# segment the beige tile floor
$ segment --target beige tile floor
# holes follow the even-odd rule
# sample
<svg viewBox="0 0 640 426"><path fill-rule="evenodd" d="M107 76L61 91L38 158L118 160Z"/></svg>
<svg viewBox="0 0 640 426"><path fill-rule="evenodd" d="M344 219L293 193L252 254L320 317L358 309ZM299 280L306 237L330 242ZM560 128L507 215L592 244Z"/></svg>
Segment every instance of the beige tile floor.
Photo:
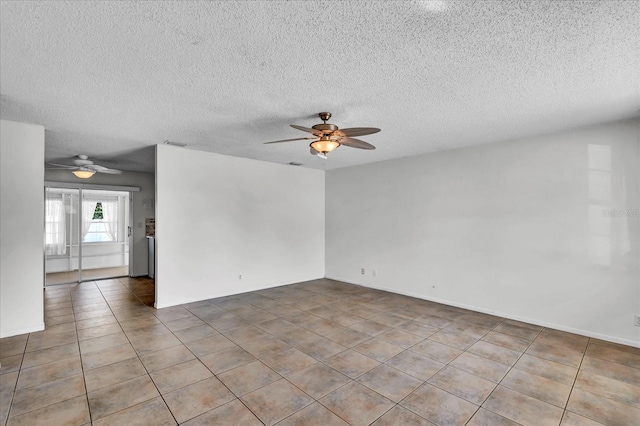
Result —
<svg viewBox="0 0 640 426"><path fill-rule="evenodd" d="M180 424L273 425L517 425L640 425L640 349L619 345L408 297L328 280L313 281L159 310L152 309L154 289L151 280L124 278L45 288L46 331L0 340L0 416L5 424L82 425Z"/></svg>

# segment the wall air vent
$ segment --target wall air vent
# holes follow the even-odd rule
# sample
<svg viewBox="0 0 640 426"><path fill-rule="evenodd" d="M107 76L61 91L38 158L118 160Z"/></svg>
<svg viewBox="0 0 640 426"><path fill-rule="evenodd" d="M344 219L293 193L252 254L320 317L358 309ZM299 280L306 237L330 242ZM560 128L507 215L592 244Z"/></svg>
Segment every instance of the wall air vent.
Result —
<svg viewBox="0 0 640 426"><path fill-rule="evenodd" d="M185 143L168 140L165 140L164 143L165 144L173 146L181 147L185 147L188 145Z"/></svg>
<svg viewBox="0 0 640 426"><path fill-rule="evenodd" d="M292 162L288 163L289 165L294 166L299 166L303 165L302 163Z"/></svg>

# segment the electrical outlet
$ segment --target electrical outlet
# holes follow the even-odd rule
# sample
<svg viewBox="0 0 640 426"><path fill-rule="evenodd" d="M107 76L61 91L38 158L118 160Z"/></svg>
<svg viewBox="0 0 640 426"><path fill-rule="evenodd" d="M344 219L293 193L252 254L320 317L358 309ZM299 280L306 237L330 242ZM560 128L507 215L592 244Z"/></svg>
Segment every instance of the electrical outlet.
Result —
<svg viewBox="0 0 640 426"><path fill-rule="evenodd" d="M634 318L634 325L638 327L640 327L640 315L635 315Z"/></svg>
<svg viewBox="0 0 640 426"><path fill-rule="evenodd" d="M242 275L238 275L238 279L241 280L242 280Z"/></svg>
<svg viewBox="0 0 640 426"><path fill-rule="evenodd" d="M372 271L372 274L374 277L377 276L377 272L374 268Z"/></svg>
<svg viewBox="0 0 640 426"><path fill-rule="evenodd" d="M361 268L361 275L364 275L365 273L365 268Z"/></svg>

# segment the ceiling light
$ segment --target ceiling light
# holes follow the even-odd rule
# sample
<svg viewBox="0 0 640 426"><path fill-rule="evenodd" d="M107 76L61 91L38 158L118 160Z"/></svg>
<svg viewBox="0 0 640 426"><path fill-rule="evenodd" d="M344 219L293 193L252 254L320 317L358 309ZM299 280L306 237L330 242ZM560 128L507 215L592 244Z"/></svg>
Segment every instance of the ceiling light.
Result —
<svg viewBox="0 0 640 426"><path fill-rule="evenodd" d="M79 170L75 170L71 172L77 177L83 179L87 179L92 177L96 172L92 170L80 169Z"/></svg>
<svg viewBox="0 0 640 426"><path fill-rule="evenodd" d="M444 0L420 0L418 4L428 11L437 13L446 11L448 8L448 2Z"/></svg>
<svg viewBox="0 0 640 426"><path fill-rule="evenodd" d="M314 142L309 145L318 152L325 154L333 151L340 146L340 143L333 140L323 138L323 139Z"/></svg>

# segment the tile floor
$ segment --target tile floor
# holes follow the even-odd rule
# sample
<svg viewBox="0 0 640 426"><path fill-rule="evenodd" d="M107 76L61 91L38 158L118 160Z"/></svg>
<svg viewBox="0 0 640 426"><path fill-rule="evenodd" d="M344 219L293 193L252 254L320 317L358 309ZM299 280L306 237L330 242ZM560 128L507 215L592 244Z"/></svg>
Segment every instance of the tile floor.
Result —
<svg viewBox="0 0 640 426"><path fill-rule="evenodd" d="M640 425L640 350L417 299L328 280L319 280L157 310L152 308L154 288L151 280L125 278L46 288L45 293L46 330L0 340L0 416L7 425L33 424L54 425L211 424L244 425L515 425Z"/></svg>
<svg viewBox="0 0 640 426"><path fill-rule="evenodd" d="M82 272L83 280L100 280L108 278L116 278L127 276L129 273L129 265L125 266L107 268L85 269ZM78 280L78 272L76 269L75 271L48 273L45 276L45 285L56 285L74 282Z"/></svg>

